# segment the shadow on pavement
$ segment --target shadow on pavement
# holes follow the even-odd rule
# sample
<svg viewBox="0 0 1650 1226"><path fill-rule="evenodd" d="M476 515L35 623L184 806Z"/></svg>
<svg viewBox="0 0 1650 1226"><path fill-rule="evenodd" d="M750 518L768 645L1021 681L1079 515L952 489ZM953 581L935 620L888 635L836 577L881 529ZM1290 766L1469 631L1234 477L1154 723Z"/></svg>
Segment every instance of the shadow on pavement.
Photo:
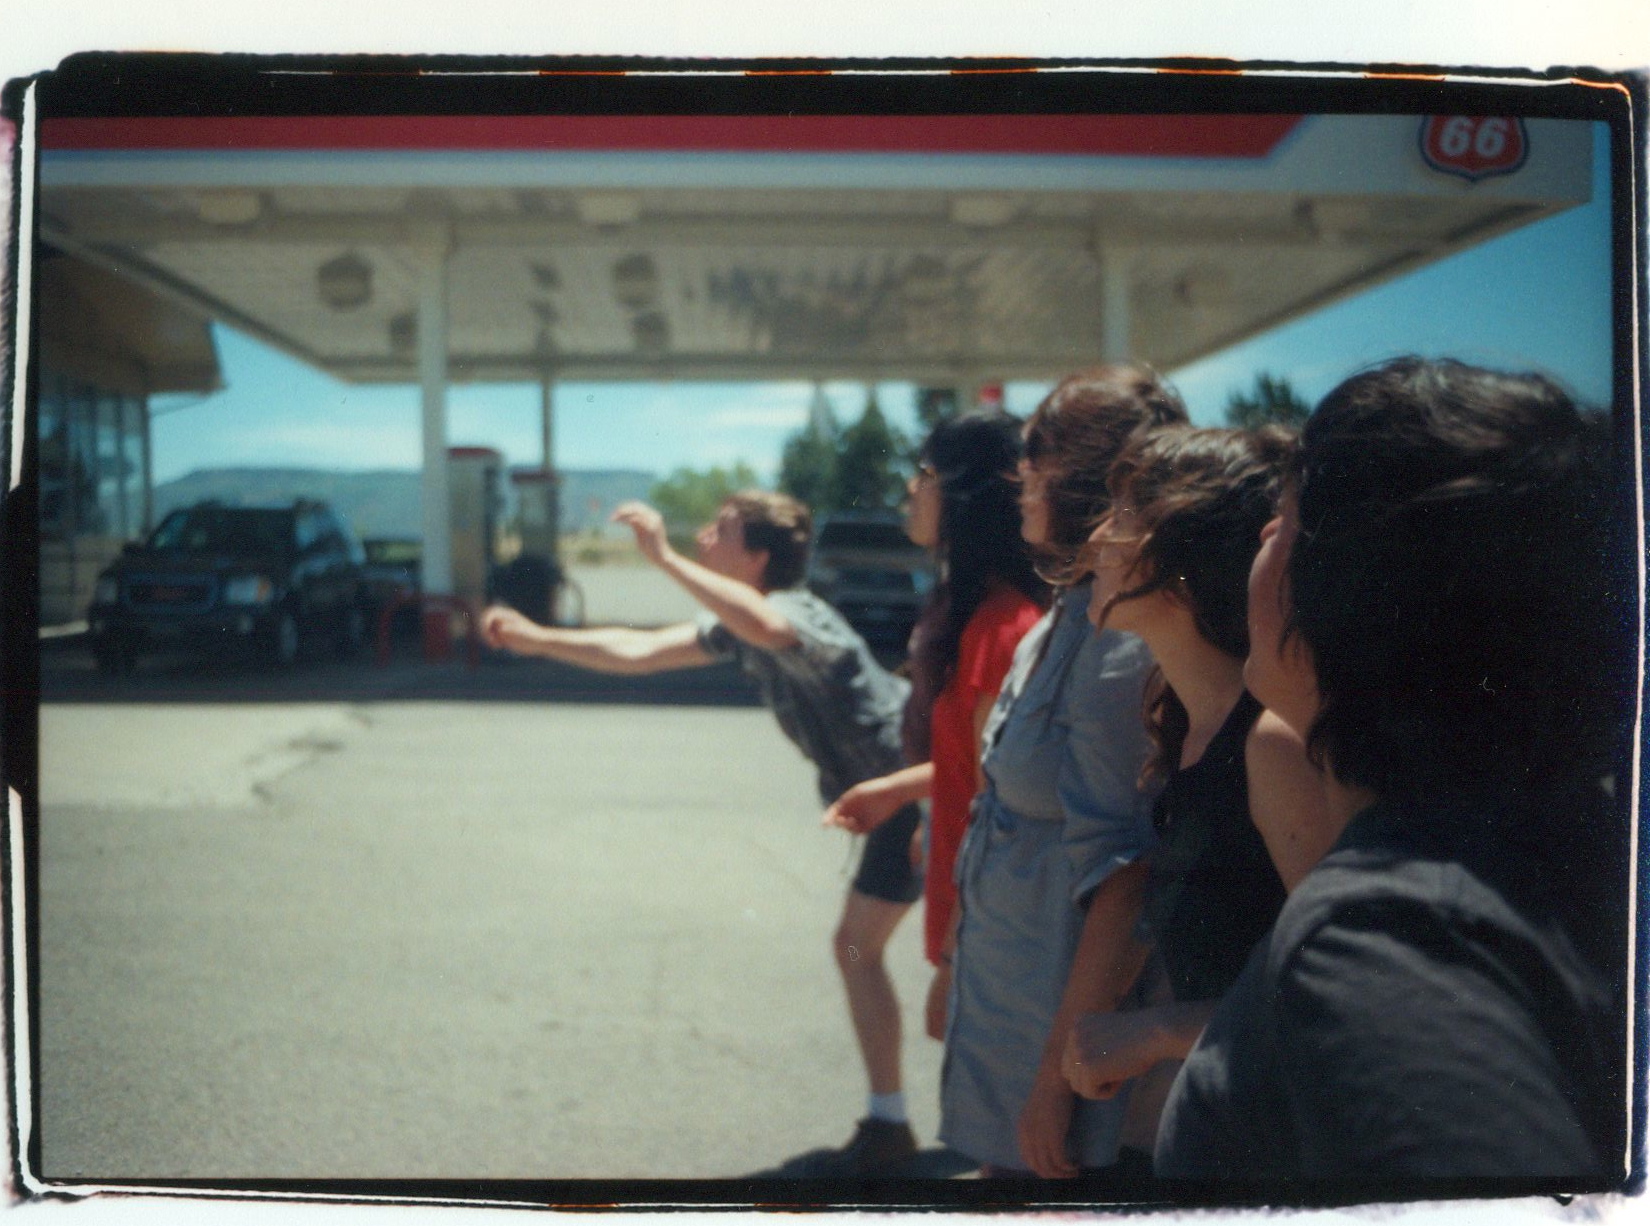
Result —
<svg viewBox="0 0 1650 1226"><path fill-rule="evenodd" d="M909 1159L877 1170L875 1179L953 1179L971 1176L978 1170L978 1164L968 1157L944 1147L936 1147L919 1151ZM832 1148L822 1148L805 1152L787 1159L775 1167L755 1172L745 1177L753 1179L812 1179L833 1177L826 1165L839 1151Z"/></svg>
<svg viewBox="0 0 1650 1226"><path fill-rule="evenodd" d="M754 706L759 702L755 689L735 665L723 664L640 677L608 676L552 662L485 653L476 668L468 667L461 651L448 661L424 661L408 646L379 666L368 652L349 660L307 659L281 670L233 653L211 654L157 653L142 657L130 673L110 675L98 671L81 637L42 640L40 652L40 696L43 701L82 703L199 703L371 701L464 701L729 706Z"/></svg>

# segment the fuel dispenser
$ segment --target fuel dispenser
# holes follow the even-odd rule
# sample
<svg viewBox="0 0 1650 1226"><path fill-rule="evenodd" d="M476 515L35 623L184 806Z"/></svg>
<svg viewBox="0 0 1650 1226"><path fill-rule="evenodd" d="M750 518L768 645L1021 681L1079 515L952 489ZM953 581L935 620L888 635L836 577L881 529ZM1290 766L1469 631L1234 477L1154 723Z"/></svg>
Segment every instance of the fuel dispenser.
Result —
<svg viewBox="0 0 1650 1226"><path fill-rule="evenodd" d="M426 659L437 660L450 656L455 636L462 631L468 643L472 667L479 651L477 615L490 597L490 580L497 549L497 534L503 511L500 481L504 457L492 448L459 446L448 450L448 509L450 536L451 595L425 592L420 599L422 606L423 650ZM380 658L385 660L386 640L380 631Z"/></svg>
<svg viewBox="0 0 1650 1226"><path fill-rule="evenodd" d="M450 511L452 589L455 597L479 609L491 597L490 578L497 553L497 541L504 508L502 487L503 457L499 451L487 447L456 446L449 449L448 475Z"/></svg>
<svg viewBox="0 0 1650 1226"><path fill-rule="evenodd" d="M496 572L494 596L544 625L554 622L559 592L565 581L558 554L560 477L553 471L542 468L513 471L510 479L515 494L516 522L520 543L520 554Z"/></svg>

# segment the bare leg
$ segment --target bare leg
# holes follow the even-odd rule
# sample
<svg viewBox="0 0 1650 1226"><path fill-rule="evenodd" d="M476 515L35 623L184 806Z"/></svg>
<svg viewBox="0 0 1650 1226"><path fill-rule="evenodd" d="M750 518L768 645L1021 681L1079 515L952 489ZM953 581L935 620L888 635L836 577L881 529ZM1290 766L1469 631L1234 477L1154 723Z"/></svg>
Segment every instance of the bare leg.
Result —
<svg viewBox="0 0 1650 1226"><path fill-rule="evenodd" d="M888 902L850 889L834 939L834 951L847 993L849 1010L873 1094L889 1094L901 1090L901 1024L899 1004L883 958L887 941L912 904Z"/></svg>

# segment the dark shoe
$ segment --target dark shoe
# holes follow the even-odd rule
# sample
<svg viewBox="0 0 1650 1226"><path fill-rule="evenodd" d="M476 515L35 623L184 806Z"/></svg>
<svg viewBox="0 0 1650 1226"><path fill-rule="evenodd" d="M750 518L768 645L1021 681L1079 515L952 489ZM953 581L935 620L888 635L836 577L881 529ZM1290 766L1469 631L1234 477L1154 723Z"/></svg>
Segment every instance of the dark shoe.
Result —
<svg viewBox="0 0 1650 1226"><path fill-rule="evenodd" d="M918 1150L915 1136L908 1123L894 1123L868 1116L857 1123L855 1133L841 1149L823 1153L808 1174L822 1177L851 1178L887 1173L888 1169L913 1158Z"/></svg>

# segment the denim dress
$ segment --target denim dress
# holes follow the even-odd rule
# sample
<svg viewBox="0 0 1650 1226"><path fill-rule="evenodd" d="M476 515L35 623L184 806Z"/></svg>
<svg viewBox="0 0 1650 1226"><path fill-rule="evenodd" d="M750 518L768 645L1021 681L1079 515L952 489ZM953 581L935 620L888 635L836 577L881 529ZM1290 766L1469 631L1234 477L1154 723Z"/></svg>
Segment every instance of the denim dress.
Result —
<svg viewBox="0 0 1650 1226"><path fill-rule="evenodd" d="M1151 792L1139 789L1139 776L1151 750L1142 719L1144 686L1153 665L1149 651L1137 637L1113 631L1094 632L1086 618L1089 584L1068 591L1021 642L985 730L982 764L987 789L976 799L957 865L960 921L941 1087L941 1141L981 1163L1026 1169L1017 1141L1017 1120L1029 1096L1070 971L1090 895L1110 874L1142 855L1152 845ZM1072 1157L1084 1168L1107 1166L1115 1160L1126 1094L1107 1101L1077 1100L1070 1137Z"/></svg>

